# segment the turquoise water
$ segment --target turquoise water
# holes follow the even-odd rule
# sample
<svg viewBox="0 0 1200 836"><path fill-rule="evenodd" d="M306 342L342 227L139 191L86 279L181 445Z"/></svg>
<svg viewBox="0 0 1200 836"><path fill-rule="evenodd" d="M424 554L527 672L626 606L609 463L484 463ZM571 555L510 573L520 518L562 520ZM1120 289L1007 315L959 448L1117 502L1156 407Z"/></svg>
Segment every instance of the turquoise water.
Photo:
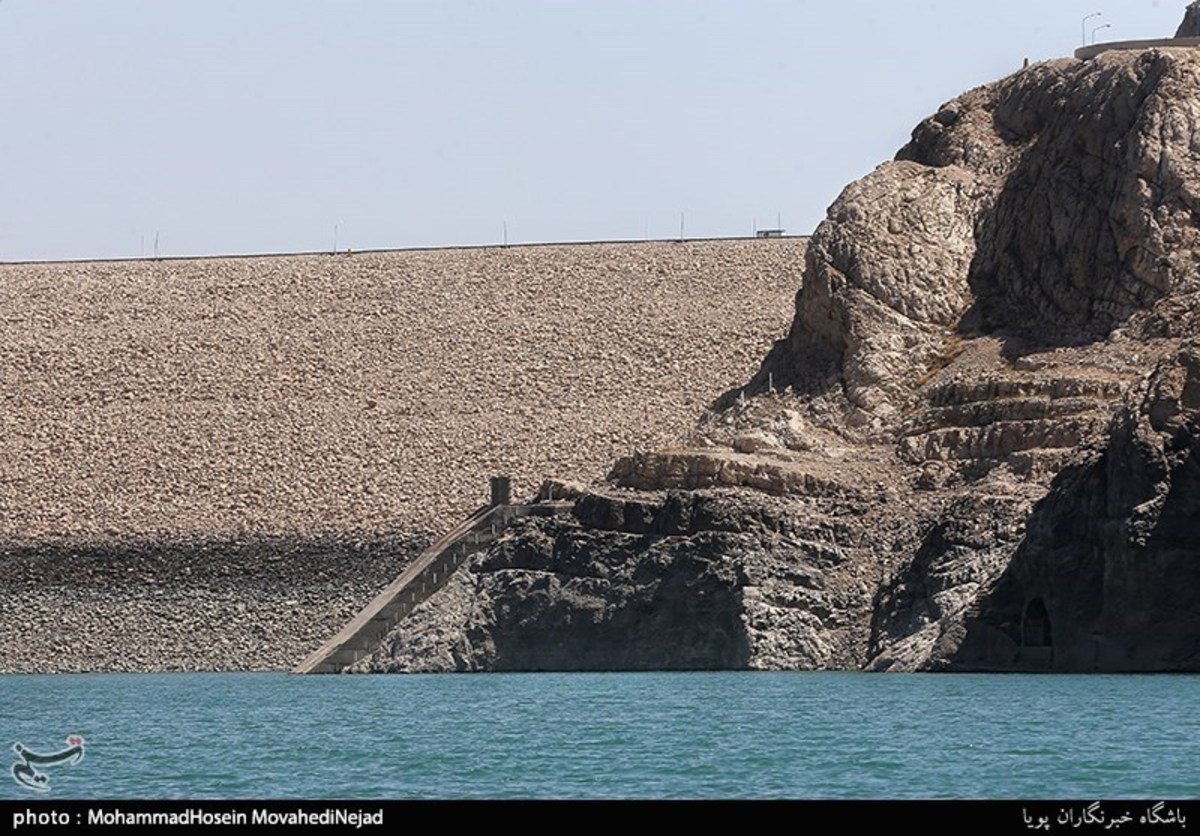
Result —
<svg viewBox="0 0 1200 836"><path fill-rule="evenodd" d="M1200 678L1189 676L916 676L810 673L689 673L295 677L279 674L217 674L0 676L0 798L37 798L12 780L13 742L46 753L62 747L67 734L80 733L87 742L83 762L47 767L51 798L713 798L1193 798L1200 795Z"/></svg>

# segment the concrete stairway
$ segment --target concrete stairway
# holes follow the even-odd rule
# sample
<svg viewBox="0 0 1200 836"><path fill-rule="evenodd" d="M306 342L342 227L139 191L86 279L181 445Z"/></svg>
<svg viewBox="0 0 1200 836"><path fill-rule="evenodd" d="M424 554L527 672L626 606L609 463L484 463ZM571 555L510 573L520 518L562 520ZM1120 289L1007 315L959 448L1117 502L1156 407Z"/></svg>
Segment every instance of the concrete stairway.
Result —
<svg viewBox="0 0 1200 836"><path fill-rule="evenodd" d="M317 673L337 673L373 651L389 632L416 607L444 585L452 574L472 555L486 549L512 520L527 516L569 513L574 502L545 502L532 505L494 505L481 508L430 546L370 603L332 638L314 652L291 672L298 674Z"/></svg>

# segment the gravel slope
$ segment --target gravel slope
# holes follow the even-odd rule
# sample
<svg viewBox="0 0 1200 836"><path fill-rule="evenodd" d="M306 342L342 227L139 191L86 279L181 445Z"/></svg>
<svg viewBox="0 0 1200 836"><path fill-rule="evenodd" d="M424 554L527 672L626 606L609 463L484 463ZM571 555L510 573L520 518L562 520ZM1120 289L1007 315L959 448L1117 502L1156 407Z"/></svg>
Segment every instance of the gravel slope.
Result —
<svg viewBox="0 0 1200 836"><path fill-rule="evenodd" d="M545 475L591 480L632 448L666 446L689 432L712 397L750 377L763 355L788 326L803 264L804 240L575 245L199 260L0 266L0 581L10 593L0 605L0 670L68 670L281 667L291 666L391 577L420 544L486 500L488 475L511 472L517 496L533 493Z"/></svg>

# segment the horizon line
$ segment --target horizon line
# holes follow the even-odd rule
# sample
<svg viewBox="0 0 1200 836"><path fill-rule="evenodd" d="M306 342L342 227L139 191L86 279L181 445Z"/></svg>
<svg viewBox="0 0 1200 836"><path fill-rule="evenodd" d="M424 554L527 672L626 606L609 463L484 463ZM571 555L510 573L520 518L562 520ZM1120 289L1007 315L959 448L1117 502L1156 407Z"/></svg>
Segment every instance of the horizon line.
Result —
<svg viewBox="0 0 1200 836"><path fill-rule="evenodd" d="M213 254L95 257L0 260L0 266L18 266L70 264L222 260L289 257L344 256L432 251L537 248L561 246L593 246L623 244L675 244L732 241L764 241L811 238L811 234L764 236L755 235L649 238L598 239L509 243L437 245L356 249L281 251Z"/></svg>

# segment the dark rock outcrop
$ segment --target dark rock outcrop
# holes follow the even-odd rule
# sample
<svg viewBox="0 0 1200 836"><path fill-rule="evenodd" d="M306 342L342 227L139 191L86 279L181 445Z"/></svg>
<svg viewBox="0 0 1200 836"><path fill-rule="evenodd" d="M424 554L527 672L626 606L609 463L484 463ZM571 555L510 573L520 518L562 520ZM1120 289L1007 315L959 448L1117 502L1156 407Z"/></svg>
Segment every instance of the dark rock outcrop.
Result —
<svg viewBox="0 0 1200 836"><path fill-rule="evenodd" d="M1181 23L1175 34L1175 38L1200 37L1200 3L1196 2L1192 2L1188 6L1186 10L1184 19Z"/></svg>
<svg viewBox="0 0 1200 836"><path fill-rule="evenodd" d="M763 668L821 669L859 667L865 660L865 637L853 628L865 615L865 593L879 579L859 577L861 570L836 543L837 520L802 525L787 512L729 492L671 492L634 499L603 493L587 493L577 502L574 518L531 518L517 523L491 551L471 561L454 581L421 606L387 638L378 652L355 668L378 671L575 670L675 670Z"/></svg>
<svg viewBox="0 0 1200 836"><path fill-rule="evenodd" d="M1200 510L1200 351L1190 345L1176 356L1160 361L1147 383L1139 388L1140 402L1123 409L1114 422L1107 447L1060 473L1047 496L1033 509L1026 537L994 589L981 602L979 615L968 623L962 646L946 660L954 668L1153 671L1193 671L1200 668L1200 545L1195 536Z"/></svg>

